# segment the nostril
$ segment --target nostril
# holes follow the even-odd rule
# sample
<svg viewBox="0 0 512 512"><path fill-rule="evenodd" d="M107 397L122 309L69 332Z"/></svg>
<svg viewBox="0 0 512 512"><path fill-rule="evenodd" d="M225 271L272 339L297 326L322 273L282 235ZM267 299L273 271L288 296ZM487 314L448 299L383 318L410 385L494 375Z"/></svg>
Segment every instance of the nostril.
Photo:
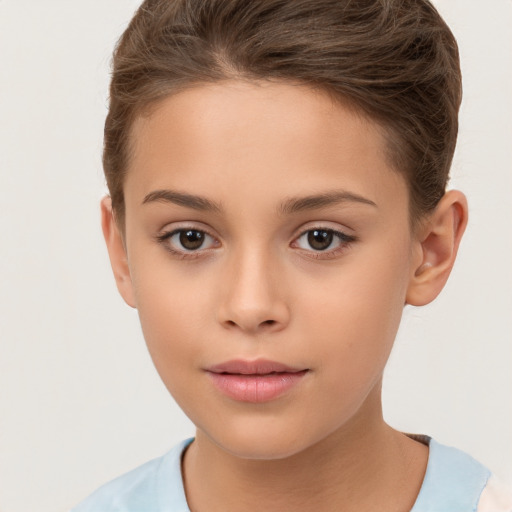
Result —
<svg viewBox="0 0 512 512"><path fill-rule="evenodd" d="M240 322L236 320L226 319L223 323L224 327L231 329L236 328L240 328L245 331L255 331L262 330L262 332L275 329L279 324L279 320L274 320L272 319L260 321L256 319L253 321L241 319Z"/></svg>

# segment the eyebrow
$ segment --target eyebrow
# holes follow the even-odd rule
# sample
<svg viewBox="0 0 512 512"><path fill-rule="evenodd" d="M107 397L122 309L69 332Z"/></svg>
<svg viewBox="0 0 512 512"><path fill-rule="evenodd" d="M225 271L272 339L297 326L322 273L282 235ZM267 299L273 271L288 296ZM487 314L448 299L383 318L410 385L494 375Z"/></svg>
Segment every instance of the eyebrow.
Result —
<svg viewBox="0 0 512 512"><path fill-rule="evenodd" d="M376 203L364 197L354 193L346 191L331 191L302 197L293 197L288 199L281 204L278 209L278 214L283 215L292 214L304 211L312 210L347 202L354 202L377 207ZM201 211L220 213L222 209L221 205L202 196L189 194L171 190L156 190L146 195L142 203L145 204L155 202L173 203L185 207Z"/></svg>
<svg viewBox="0 0 512 512"><path fill-rule="evenodd" d="M309 196L293 198L293 197L285 201L277 211L282 215L291 214L303 211L318 209L323 207L340 204L346 202L354 202L377 207L376 203L364 197L354 193L346 191L331 191Z"/></svg>
<svg viewBox="0 0 512 512"><path fill-rule="evenodd" d="M202 211L207 211L219 213L222 209L219 204L204 197L180 192L169 190L156 190L146 195L142 203L143 204L154 202L174 203L180 206Z"/></svg>

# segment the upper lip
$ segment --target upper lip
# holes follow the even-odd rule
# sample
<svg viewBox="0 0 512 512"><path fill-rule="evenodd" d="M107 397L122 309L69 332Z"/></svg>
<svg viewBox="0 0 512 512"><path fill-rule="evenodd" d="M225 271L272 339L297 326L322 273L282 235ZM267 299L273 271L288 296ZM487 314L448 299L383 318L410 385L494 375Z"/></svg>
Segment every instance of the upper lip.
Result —
<svg viewBox="0 0 512 512"><path fill-rule="evenodd" d="M274 373L295 373L307 370L306 368L301 368L293 367L277 362L265 359L249 360L237 359L224 362L207 368L206 370L213 373L241 374L244 375L264 375Z"/></svg>

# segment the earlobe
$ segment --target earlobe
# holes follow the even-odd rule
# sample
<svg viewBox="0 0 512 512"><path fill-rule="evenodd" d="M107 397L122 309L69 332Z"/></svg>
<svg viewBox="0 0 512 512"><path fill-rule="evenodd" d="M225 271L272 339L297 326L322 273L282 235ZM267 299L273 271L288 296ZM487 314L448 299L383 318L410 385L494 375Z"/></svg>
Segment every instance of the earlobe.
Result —
<svg viewBox="0 0 512 512"><path fill-rule="evenodd" d="M434 300L442 290L452 270L463 233L467 225L468 213L467 200L462 192L454 190L446 193L440 201L434 212L430 215L419 236L419 243L421 247L421 261L415 267L409 283L406 299L407 304L419 306L427 304Z"/></svg>
<svg viewBox="0 0 512 512"><path fill-rule="evenodd" d="M102 199L101 204L101 214L102 228L111 264L118 290L125 301L128 305L134 308L136 307L133 290L133 287L124 242L112 210L111 198L107 196Z"/></svg>

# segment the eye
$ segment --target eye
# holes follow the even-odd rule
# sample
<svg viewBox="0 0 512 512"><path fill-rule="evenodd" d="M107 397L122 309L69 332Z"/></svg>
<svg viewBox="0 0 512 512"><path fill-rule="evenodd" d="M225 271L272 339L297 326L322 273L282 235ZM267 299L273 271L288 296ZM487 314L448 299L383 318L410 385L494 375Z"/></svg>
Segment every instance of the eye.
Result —
<svg viewBox="0 0 512 512"><path fill-rule="evenodd" d="M302 249L322 252L330 250L330 252L342 247L355 240L355 237L336 230L324 228L314 228L306 231L299 236L296 241L297 246Z"/></svg>
<svg viewBox="0 0 512 512"><path fill-rule="evenodd" d="M216 246L216 241L212 236L201 230L189 228L182 229L177 229L167 233L158 236L158 241L166 245L166 248L172 252L181 254L186 253L196 252L200 249L207 249Z"/></svg>

